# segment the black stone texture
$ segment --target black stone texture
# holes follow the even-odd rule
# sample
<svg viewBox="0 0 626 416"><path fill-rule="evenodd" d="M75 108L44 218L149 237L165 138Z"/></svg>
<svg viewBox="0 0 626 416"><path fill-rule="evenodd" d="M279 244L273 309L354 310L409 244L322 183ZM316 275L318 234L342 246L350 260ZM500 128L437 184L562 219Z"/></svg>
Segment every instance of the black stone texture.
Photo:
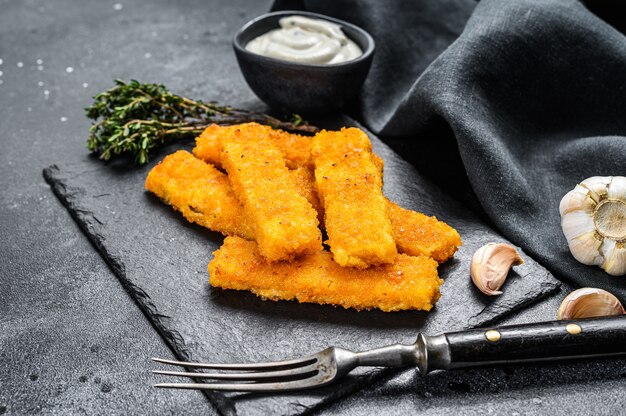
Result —
<svg viewBox="0 0 626 416"><path fill-rule="evenodd" d="M111 87L113 78L163 82L175 92L249 108L264 109L240 75L232 52L231 37L245 22L269 10L269 3L242 1L119 1L123 10L113 9L115 2L58 0L0 1L0 185L0 391L0 415L45 414L204 414L216 414L216 410L200 393L154 390L150 356L173 356L168 347L146 319L43 180L41 170L44 166L87 163L85 140L89 124L82 112L93 94ZM621 358L568 363L440 373L421 378L412 369L381 381L317 412L334 415L384 415L581 414L608 415L623 414L626 361ZM406 58L424 62L421 71L457 37L476 3L439 2L447 11L443 20L434 19L427 2L417 1L411 6L422 11L416 25L427 29L419 33L439 50L425 49L426 41L412 45L417 53ZM472 190L460 180L466 175L453 151L438 155L446 168L432 171L419 167L420 154L402 152L416 163L421 173L436 181L447 174L459 184L453 193L459 200ZM527 307L498 323L519 323L553 319L560 300L573 288L565 283L560 292L542 302ZM604 16L619 29L624 28L613 2L600 0L591 3L604 7ZM440 139L440 145L451 144L454 151L457 142ZM43 59L42 71L38 69L37 59Z"/></svg>
<svg viewBox="0 0 626 416"><path fill-rule="evenodd" d="M418 331L432 334L485 325L504 315L555 291L560 284L546 270L523 253L526 262L511 273L501 296L487 297L478 291L469 278L469 266L473 253L485 243L505 241L494 231L481 223L474 215L435 186L419 176L415 170L370 133L375 152L385 160L384 192L393 201L404 207L434 215L456 228L463 238L463 245L451 260L440 267L440 275L444 280L441 299L431 313L419 312L385 313L374 311L359 312L332 307L288 302L267 302L245 292L213 289L208 285L207 263L223 241L221 236L190 224L180 215L143 189L146 174L161 156L154 158L150 165L140 168L123 162L104 164L94 159L85 163L53 166L43 170L46 180L120 280L180 359L213 362L271 361L306 355L333 345L358 351L399 342L413 342ZM270 395L233 395L216 392L208 395L222 413L257 414L299 414L335 400L389 374L389 370L361 369L354 375L328 387L310 392ZM354 121L344 118L321 126L327 128L356 125Z"/></svg>

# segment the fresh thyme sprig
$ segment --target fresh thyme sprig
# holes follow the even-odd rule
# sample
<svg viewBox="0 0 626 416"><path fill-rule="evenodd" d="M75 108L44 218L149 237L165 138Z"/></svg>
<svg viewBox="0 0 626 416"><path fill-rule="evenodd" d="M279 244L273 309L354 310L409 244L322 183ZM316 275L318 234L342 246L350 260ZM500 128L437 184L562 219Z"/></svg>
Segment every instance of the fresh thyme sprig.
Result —
<svg viewBox="0 0 626 416"><path fill-rule="evenodd" d="M196 136L212 123L228 125L250 122L256 122L289 131L311 133L317 132L317 128L308 124L299 115L294 115L290 122L283 121L265 114L220 105L216 103L190 99L170 93L163 84L143 84L135 80L126 83L120 80L115 80L116 86L95 96L93 104L85 109L87 116L95 121L90 128L87 143L88 149L98 154L100 159L107 160L121 154L131 154L139 165L146 164L151 150L173 140Z"/></svg>

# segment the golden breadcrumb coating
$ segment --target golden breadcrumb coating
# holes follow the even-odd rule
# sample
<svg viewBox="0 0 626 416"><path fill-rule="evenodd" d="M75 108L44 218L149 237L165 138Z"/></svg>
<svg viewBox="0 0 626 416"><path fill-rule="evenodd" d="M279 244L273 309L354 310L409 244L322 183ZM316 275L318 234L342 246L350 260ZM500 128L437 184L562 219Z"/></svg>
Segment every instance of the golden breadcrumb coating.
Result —
<svg viewBox="0 0 626 416"><path fill-rule="evenodd" d="M295 186L298 193L307 199L317 213L318 221L319 223L323 222L323 209L315 188L314 173L312 169L307 167L301 167L289 171L289 174Z"/></svg>
<svg viewBox="0 0 626 416"><path fill-rule="evenodd" d="M387 215L385 198L382 193L382 181L379 169L372 160L371 144L366 134L357 128L344 128L340 131L322 131L315 136L312 143L312 156L315 167L315 180L319 198L324 208L325 228L328 235L328 243L338 265L363 268L373 265L392 263L397 253L391 222Z"/></svg>
<svg viewBox="0 0 626 416"><path fill-rule="evenodd" d="M341 267L333 261L331 253L322 250L299 258L292 262L277 262L268 264L260 253L256 243L236 237L227 237L220 249L214 252L214 259L209 263L210 285L225 289L248 290L261 297L272 300L297 300L301 302L335 305L359 310L376 308L386 312L405 310L430 310L440 297L439 286L444 282L437 275L437 262L425 256L416 257L405 255L397 255L394 263L362 269Z"/></svg>
<svg viewBox="0 0 626 416"><path fill-rule="evenodd" d="M153 193L177 210L189 221L226 235L236 235L249 239L253 238L252 229L244 218L243 208L236 197L227 176L212 166L196 158L188 152L180 150L168 156L151 170L148 175L145 184L146 189Z"/></svg>
<svg viewBox="0 0 626 416"><path fill-rule="evenodd" d="M285 159L287 166L291 169L295 169L299 167L313 167L311 157L311 145L312 137L294 134L280 130L270 129L270 138L273 144L281 150Z"/></svg>
<svg viewBox="0 0 626 416"><path fill-rule="evenodd" d="M262 129L244 128L236 131L228 139L222 142L221 162L227 172L235 194L243 206L261 253L270 261L293 259L296 256L321 250L321 234L316 212L306 198L299 194L286 166L281 152L271 142Z"/></svg>
<svg viewBox="0 0 626 416"><path fill-rule="evenodd" d="M239 127L237 126L221 126L214 124L212 124L204 130L196 139L196 145L193 149L194 156L221 169L221 161L220 157L221 149L221 141L223 136L227 136Z"/></svg>
<svg viewBox="0 0 626 416"><path fill-rule="evenodd" d="M421 213L402 208L387 199L387 212L392 224L392 228L398 251L414 256L423 255L430 257L439 262L442 263L452 257L458 248L462 244L460 235L454 228L434 217L429 217Z"/></svg>
<svg viewBox="0 0 626 416"><path fill-rule="evenodd" d="M384 163L383 159L374 153L373 152L371 153L372 161L376 167L379 172L382 180L383 177Z"/></svg>
<svg viewBox="0 0 626 416"><path fill-rule="evenodd" d="M236 130L248 129L255 130L268 136L270 140L282 153L288 168L293 169L304 166L311 166L310 145L312 138L279 130L272 129L271 127L254 123L245 123L240 125L228 126L220 126L213 124L205 129L196 139L196 145L193 152L196 157L221 168L221 158L220 154L222 146L222 142L232 136Z"/></svg>

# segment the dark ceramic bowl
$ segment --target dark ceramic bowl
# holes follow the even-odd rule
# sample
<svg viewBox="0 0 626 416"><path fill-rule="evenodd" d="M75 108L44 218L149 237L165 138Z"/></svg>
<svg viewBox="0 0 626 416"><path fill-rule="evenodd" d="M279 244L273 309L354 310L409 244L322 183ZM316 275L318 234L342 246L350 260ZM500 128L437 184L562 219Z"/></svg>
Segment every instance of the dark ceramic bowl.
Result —
<svg viewBox="0 0 626 416"><path fill-rule="evenodd" d="M316 13L297 11L282 11L265 14L247 23L235 36L233 44L238 63L246 81L259 98L271 106L282 111L312 114L329 112L339 109L350 99L358 94L370 68L375 47L374 40L366 31L352 24ZM245 47L249 41L273 29L279 28L279 19L283 17L296 15L325 20L339 24L346 36L353 40L363 51L363 55L353 60L342 63L324 65L294 63L263 56L247 51Z"/></svg>

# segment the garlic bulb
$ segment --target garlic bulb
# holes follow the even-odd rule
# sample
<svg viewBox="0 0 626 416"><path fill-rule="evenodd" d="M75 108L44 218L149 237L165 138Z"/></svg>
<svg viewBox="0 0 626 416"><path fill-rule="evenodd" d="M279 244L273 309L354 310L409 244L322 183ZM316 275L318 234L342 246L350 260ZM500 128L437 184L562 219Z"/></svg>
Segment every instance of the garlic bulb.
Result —
<svg viewBox="0 0 626 416"><path fill-rule="evenodd" d="M586 179L565 195L560 202L561 225L573 256L580 262L587 265L596 265L602 268L609 274L618 276L626 274L626 177L615 176L613 177L593 177Z"/></svg>
<svg viewBox="0 0 626 416"><path fill-rule="evenodd" d="M489 296L502 294L499 290L504 283L508 273L513 264L517 265L525 263L515 248L507 244L501 243L490 243L478 249L473 255L470 267L470 273L472 280L479 290Z"/></svg>
<svg viewBox="0 0 626 416"><path fill-rule="evenodd" d="M601 289L591 288L581 288L570 293L562 302L558 310L557 317L560 320L574 319L592 317L618 315L625 314L624 308L618 299L611 293Z"/></svg>

